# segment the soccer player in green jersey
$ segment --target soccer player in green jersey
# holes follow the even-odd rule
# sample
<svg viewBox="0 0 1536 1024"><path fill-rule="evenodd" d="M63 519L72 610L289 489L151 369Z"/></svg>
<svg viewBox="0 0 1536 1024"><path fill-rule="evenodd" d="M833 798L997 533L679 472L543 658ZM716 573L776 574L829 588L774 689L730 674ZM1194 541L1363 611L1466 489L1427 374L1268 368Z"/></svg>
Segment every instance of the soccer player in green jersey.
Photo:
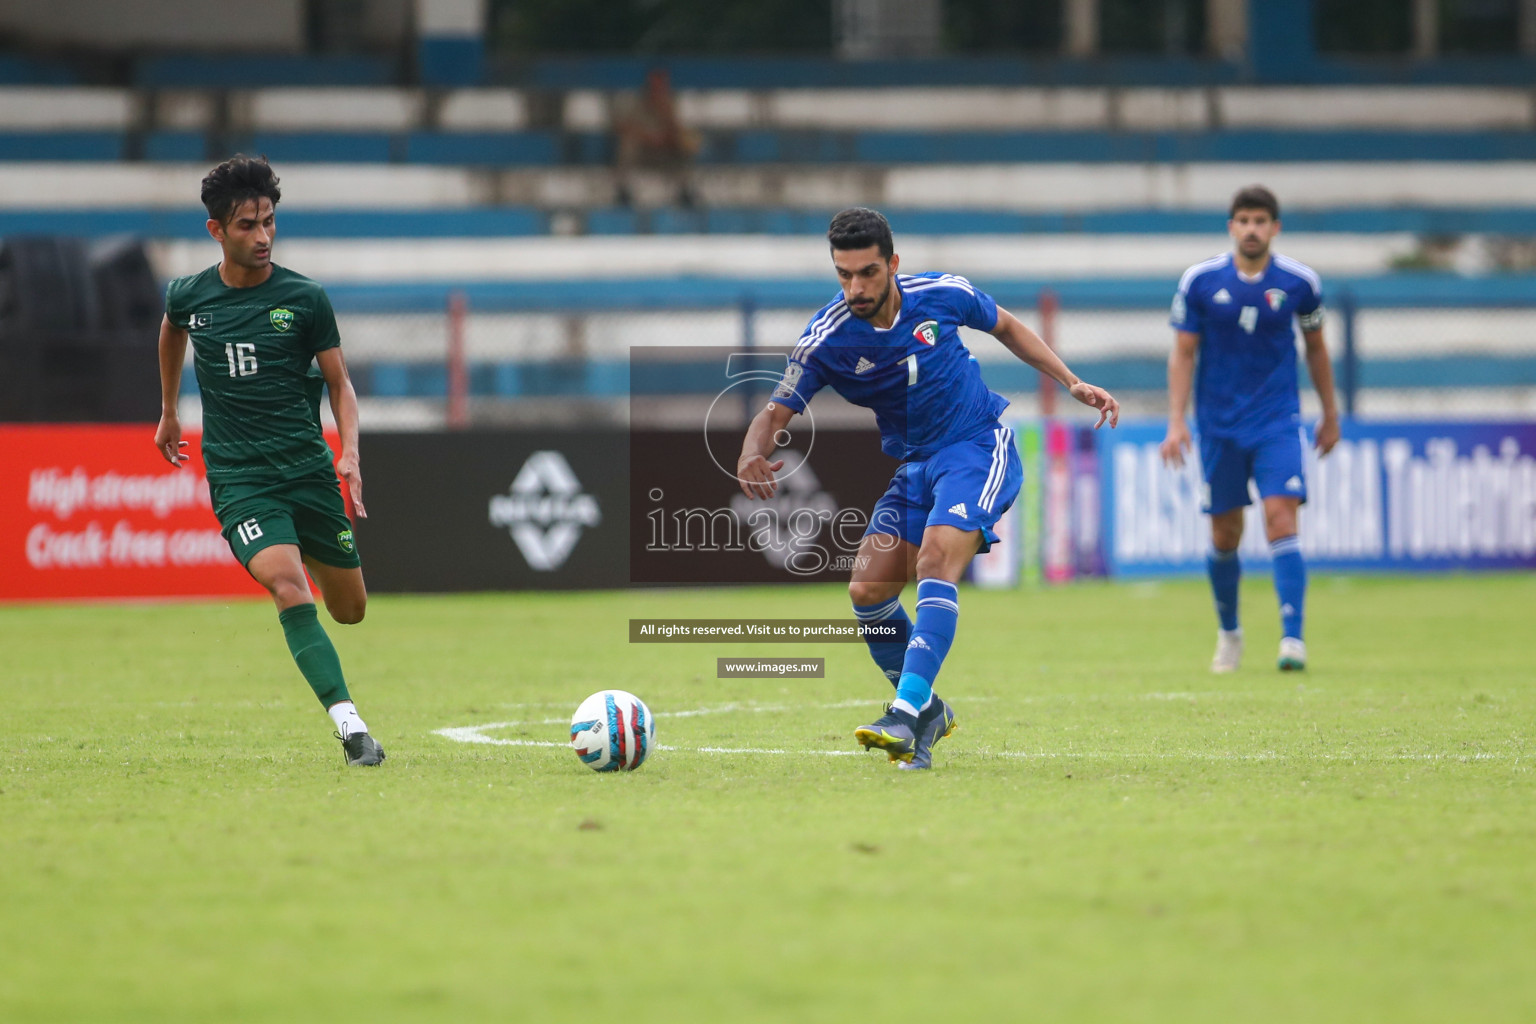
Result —
<svg viewBox="0 0 1536 1024"><path fill-rule="evenodd" d="M154 444L174 467L186 459L177 403L188 337L203 403L202 449L214 512L238 561L273 597L292 657L335 723L348 765L378 765L385 752L369 734L351 699L336 652L319 621L305 572L318 584L333 620L349 625L363 619L367 592L337 477L346 480L358 517L365 517L359 468L357 400L342 355L334 313L324 290L315 282L271 262L279 182L266 160L239 155L217 166L202 180L201 199L208 212L207 230L224 252L221 263L169 283L159 341L162 412ZM334 465L322 432L319 410L321 386L327 388L343 451Z"/></svg>

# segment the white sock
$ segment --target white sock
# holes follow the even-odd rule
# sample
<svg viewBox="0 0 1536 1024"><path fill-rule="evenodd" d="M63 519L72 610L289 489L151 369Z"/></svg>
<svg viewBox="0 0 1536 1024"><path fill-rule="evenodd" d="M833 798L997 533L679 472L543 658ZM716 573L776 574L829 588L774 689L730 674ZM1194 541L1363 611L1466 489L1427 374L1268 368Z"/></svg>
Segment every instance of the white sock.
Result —
<svg viewBox="0 0 1536 1024"><path fill-rule="evenodd" d="M329 707L327 711L343 738L359 733L367 733L367 727L358 714L352 701L348 700L339 702Z"/></svg>

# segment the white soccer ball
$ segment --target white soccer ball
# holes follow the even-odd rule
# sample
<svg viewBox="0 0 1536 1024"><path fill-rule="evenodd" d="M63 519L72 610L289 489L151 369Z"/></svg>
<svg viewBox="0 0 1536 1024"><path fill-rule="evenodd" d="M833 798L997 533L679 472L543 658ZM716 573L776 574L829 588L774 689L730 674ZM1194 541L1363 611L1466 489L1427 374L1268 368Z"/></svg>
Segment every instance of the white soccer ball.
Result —
<svg viewBox="0 0 1536 1024"><path fill-rule="evenodd" d="M571 725L571 745L582 762L595 771L604 772L635 769L641 766L654 746L654 719L644 702L632 694L621 690L604 690L595 693L582 702L574 714Z"/></svg>

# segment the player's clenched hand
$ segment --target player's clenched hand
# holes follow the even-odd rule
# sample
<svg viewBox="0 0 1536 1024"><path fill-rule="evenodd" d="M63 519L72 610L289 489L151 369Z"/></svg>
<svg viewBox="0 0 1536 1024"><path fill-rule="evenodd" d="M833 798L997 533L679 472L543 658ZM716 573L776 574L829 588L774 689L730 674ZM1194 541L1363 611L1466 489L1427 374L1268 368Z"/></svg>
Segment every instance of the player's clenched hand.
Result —
<svg viewBox="0 0 1536 1024"><path fill-rule="evenodd" d="M362 488L358 455L354 452L343 452L336 464L336 470L341 479L346 483L358 518L368 518L362 499Z"/></svg>
<svg viewBox="0 0 1536 1024"><path fill-rule="evenodd" d="M1107 421L1112 429L1118 425L1119 404L1110 393L1105 390L1080 380L1069 389L1069 393L1078 401L1100 411L1100 416L1095 429L1101 426Z"/></svg>
<svg viewBox="0 0 1536 1024"><path fill-rule="evenodd" d="M180 468L181 463L188 460L189 456L180 451L189 444L181 438L181 431L179 420L173 417L162 416L155 434L155 443L162 456L175 468Z"/></svg>
<svg viewBox="0 0 1536 1024"><path fill-rule="evenodd" d="M743 459L738 463L737 472L738 481L744 493L750 498L771 498L775 492L777 484L774 474L785 466L784 460L780 459L770 463L763 455L754 455Z"/></svg>
<svg viewBox="0 0 1536 1024"><path fill-rule="evenodd" d="M1327 455L1334 447L1340 439L1340 424L1336 417L1324 417L1316 429L1314 445L1320 455Z"/></svg>
<svg viewBox="0 0 1536 1024"><path fill-rule="evenodd" d="M1190 448L1191 439L1187 425L1182 420L1170 423L1166 437L1159 446L1159 451L1164 463L1175 468L1181 468L1184 463L1185 452Z"/></svg>

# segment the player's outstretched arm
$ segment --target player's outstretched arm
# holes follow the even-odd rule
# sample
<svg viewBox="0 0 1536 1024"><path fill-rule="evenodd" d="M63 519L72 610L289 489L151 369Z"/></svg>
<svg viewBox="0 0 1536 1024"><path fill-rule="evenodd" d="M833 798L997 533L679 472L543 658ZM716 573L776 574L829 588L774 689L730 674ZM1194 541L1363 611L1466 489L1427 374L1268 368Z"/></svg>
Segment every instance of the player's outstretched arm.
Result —
<svg viewBox="0 0 1536 1024"><path fill-rule="evenodd" d="M367 514L363 503L358 440L358 411L355 390L351 382L340 346L323 350L316 355L316 360L326 383L332 412L338 427L342 450L336 464L337 473L347 485L355 509L359 518L366 518Z"/></svg>
<svg viewBox="0 0 1536 1024"><path fill-rule="evenodd" d="M789 423L794 411L776 402L770 402L754 418L748 428L736 472L738 482L744 494L750 498L771 498L775 492L777 485L774 474L785 465L782 459L770 462L768 458L777 448L775 438Z"/></svg>
<svg viewBox="0 0 1536 1024"><path fill-rule="evenodd" d="M1054 379L1067 389L1074 399L1099 411L1100 416L1095 426L1095 430L1107 421L1112 428L1118 425L1119 407L1117 400L1106 390L1087 383L1078 378L1038 335L1005 309L999 307L997 322L991 333L1022 361Z"/></svg>
<svg viewBox="0 0 1536 1024"><path fill-rule="evenodd" d="M181 427L179 422L178 401L188 335L187 331L174 326L166 316L161 323L158 346L158 357L162 397L162 411L155 435L155 445L165 459L177 468L190 457L180 451L188 444L181 439Z"/></svg>
<svg viewBox="0 0 1536 1024"><path fill-rule="evenodd" d="M1174 467L1182 467L1185 455L1192 444L1185 414L1191 392L1194 369L1200 339L1197 333L1186 331L1176 331L1174 345L1168 360L1169 415L1167 433L1160 447L1160 453L1165 463Z"/></svg>
<svg viewBox="0 0 1536 1024"><path fill-rule="evenodd" d="M1303 330L1307 365L1322 408L1322 418L1316 430L1315 447L1322 456L1328 454L1340 439L1340 429L1331 362L1322 330Z"/></svg>

